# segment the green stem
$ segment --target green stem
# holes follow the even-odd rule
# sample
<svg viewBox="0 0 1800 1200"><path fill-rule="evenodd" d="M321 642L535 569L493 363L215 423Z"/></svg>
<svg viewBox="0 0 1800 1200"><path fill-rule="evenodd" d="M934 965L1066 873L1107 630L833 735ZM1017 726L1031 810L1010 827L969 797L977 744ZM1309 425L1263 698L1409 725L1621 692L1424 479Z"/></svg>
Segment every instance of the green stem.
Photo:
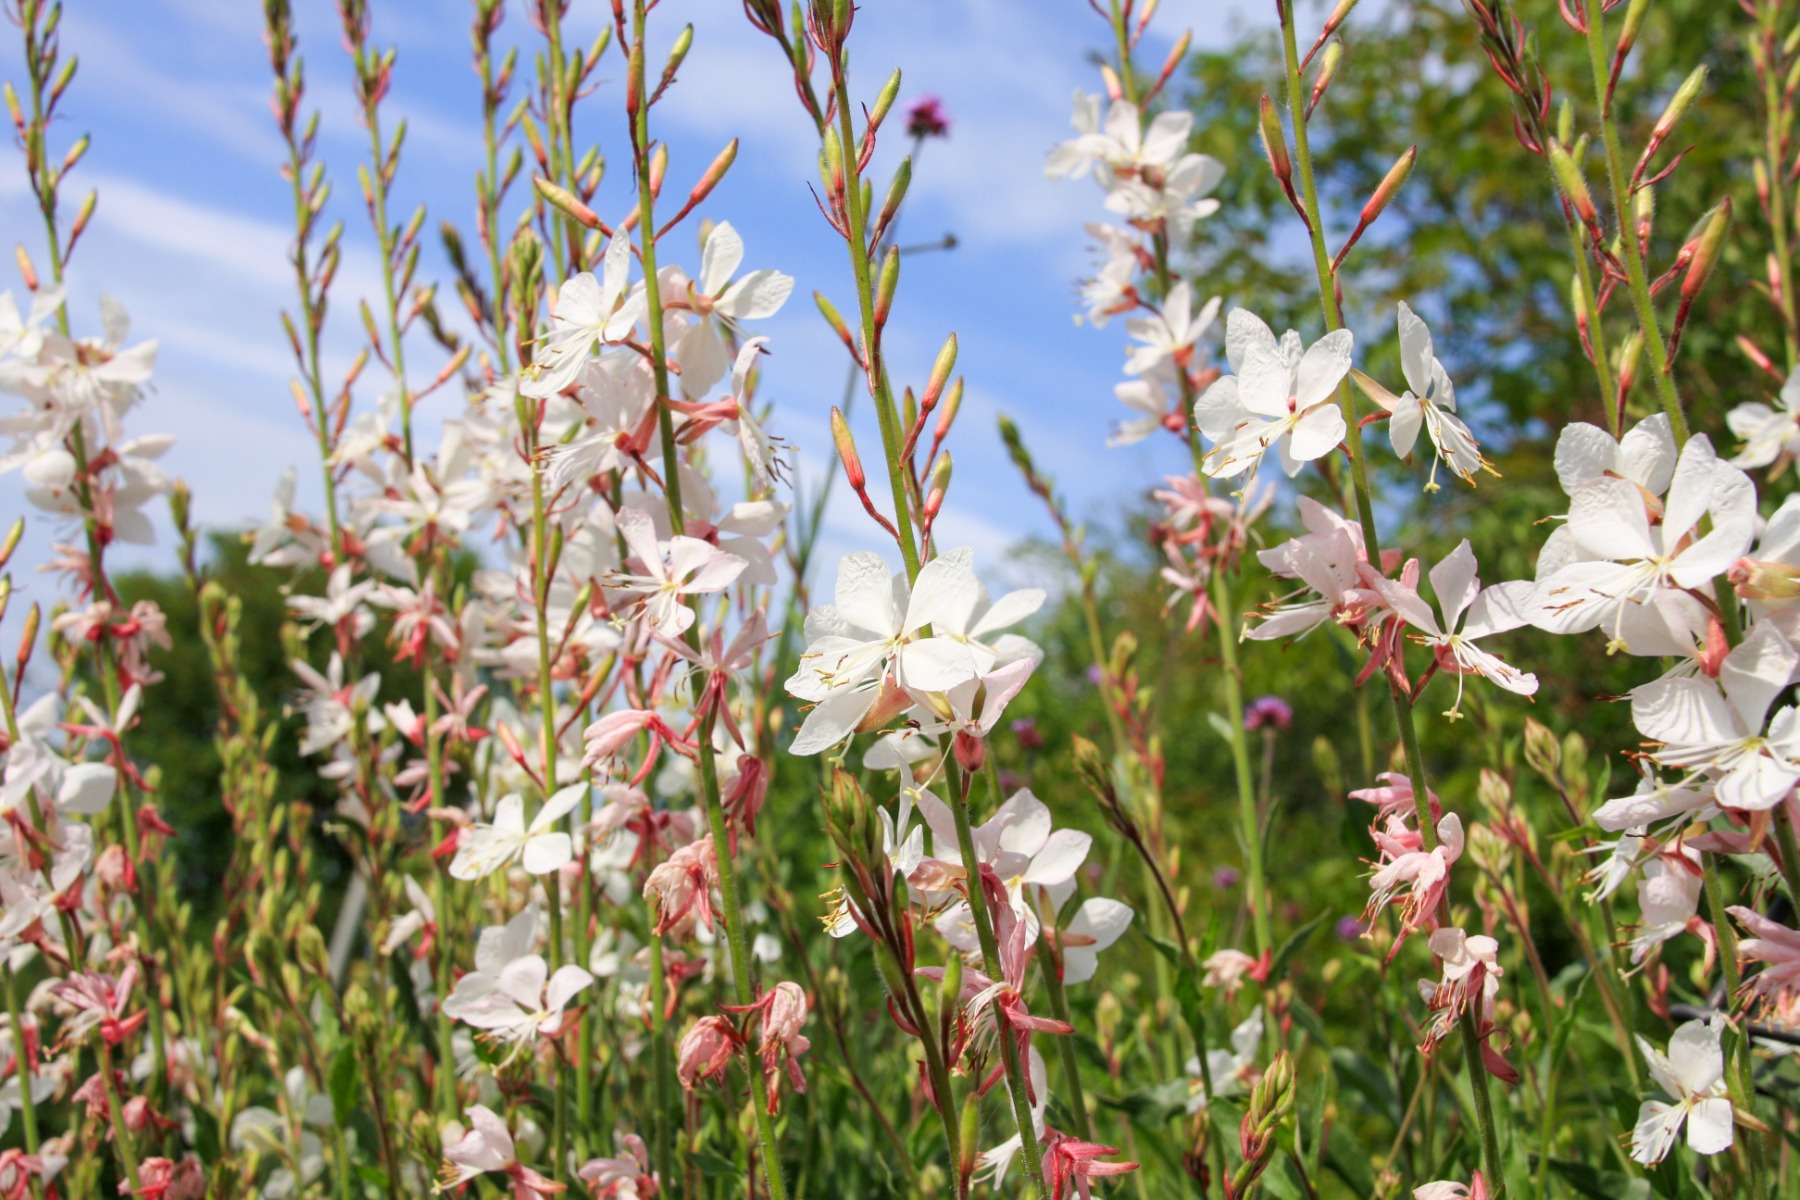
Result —
<svg viewBox="0 0 1800 1200"><path fill-rule="evenodd" d="M669 404L670 388L663 321L663 308L657 276L654 199L648 172L650 145L647 102L640 101L635 117L633 143L637 179L641 266L645 276L646 312L657 401L666 498L672 531L678 536L686 529L679 474L679 459ZM701 784L700 795L715 851L721 907L736 1005L747 1006L755 1000L737 878L712 744L714 715L704 714L698 734ZM770 1200L786 1200L787 1190L782 1173L779 1145L769 1108L767 1085L761 1070L749 1069L753 1102L753 1117ZM645 98L644 75L646 0L633 0L632 94ZM688 629L687 640L696 653L702 649L698 621Z"/></svg>
<svg viewBox="0 0 1800 1200"><path fill-rule="evenodd" d="M1209 586L1222 662L1227 719L1232 729L1231 745L1238 793L1240 830L1244 843L1247 897L1258 956L1272 948L1269 898L1265 881L1265 844L1247 742L1235 627L1236 619L1230 588L1221 571L1214 571Z"/></svg>
<svg viewBox="0 0 1800 1200"><path fill-rule="evenodd" d="M9 968L0 969L3 979L7 1009L13 1038L16 1076L20 1086L19 1106L21 1115L26 1153L34 1158L38 1155L40 1146L35 1100L32 1090L32 1076L26 1052L26 1032L14 972ZM31 1185L33 1196L43 1196L42 1180L33 1175Z"/></svg>
<svg viewBox="0 0 1800 1200"><path fill-rule="evenodd" d="M985 974L997 985L1005 981L996 937L981 886L981 865L975 849L969 815L969 781L953 758L947 760L952 809L972 920L976 929ZM996 1034L1008 1083L1016 1129L1020 1136L1028 1176L1039 1199L1048 1200L1050 1195L1044 1179L1040 1148L1032 1115L1024 1070L1015 1041L1005 1027L997 1027ZM997 805L1001 800L996 788L992 799Z"/></svg>
<svg viewBox="0 0 1800 1200"><path fill-rule="evenodd" d="M1627 181L1618 130L1607 101L1608 72L1602 0L1585 0L1584 11L1587 27L1587 45L1599 114L1608 178L1628 280L1629 290L1651 364L1657 395L1669 419L1677 446L1685 445L1689 435L1687 421L1673 381L1672 364L1667 361L1666 347L1649 288L1642 250L1638 240L1631 193Z"/></svg>
<svg viewBox="0 0 1800 1200"><path fill-rule="evenodd" d="M1740 990L1742 980L1738 967L1738 943L1735 930L1726 911L1715 856L1703 856L1703 888L1718 945L1719 958L1726 986L1726 1011ZM1748 1031L1737 1040L1737 1052L1727 1065L1726 1077L1728 1091L1735 1109L1747 1115L1754 1113L1755 1102L1753 1048ZM1761 1178L1764 1170L1763 1141L1759 1135L1748 1139L1746 1154L1751 1176L1751 1195L1764 1195Z"/></svg>

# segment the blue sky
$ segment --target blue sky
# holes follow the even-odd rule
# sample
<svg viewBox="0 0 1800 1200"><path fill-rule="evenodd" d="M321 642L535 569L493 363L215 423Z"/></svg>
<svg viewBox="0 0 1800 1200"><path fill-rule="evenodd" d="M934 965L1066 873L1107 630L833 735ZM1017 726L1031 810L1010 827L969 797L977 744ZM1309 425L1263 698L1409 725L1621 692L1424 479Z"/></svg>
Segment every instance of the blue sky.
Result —
<svg viewBox="0 0 1800 1200"><path fill-rule="evenodd" d="M1047 523L1006 462L993 427L997 410L1018 418L1039 459L1086 516L1116 511L1183 462L1172 443L1106 450L1123 331L1073 325L1073 285L1087 264L1081 223L1103 217L1094 186L1045 179L1042 155L1066 134L1072 91L1098 86L1088 55L1105 44L1106 28L1082 0L871 0L860 9L852 42L858 90L870 100L893 66L905 71L901 102L937 94L955 122L949 141L930 143L918 164L904 224L907 242L956 233L957 250L909 257L888 339L897 382L920 384L944 335L956 331L969 394L951 444L958 465L939 544L973 544L983 565ZM168 466L192 484L200 522L229 527L259 521L280 471L299 467L303 501L317 500L314 448L288 397L292 366L277 314L293 302L288 191L276 171L284 152L270 115L260 5L240 0L119 0L68 6L62 42L82 61L52 146L91 132L94 146L67 186L70 211L89 185L100 189L99 210L76 255L70 281L78 332L97 330L97 296L112 293L134 316L134 336L161 340L156 392L133 415L133 431L176 434ZM652 20L664 46L687 19L701 26L681 76L653 117L673 156L666 197L678 197L731 136L742 139L736 166L700 214L733 222L747 242L746 268L773 266L798 278L789 307L756 331L774 337L763 393L777 405L773 429L797 447L802 472L815 480L831 459L825 416L843 391L845 357L809 301L815 288L854 311L846 255L809 196L816 145L775 46L750 28L732 0L666 1ZM480 159L479 102L469 54L469 5L451 0L375 0L375 42L400 47L387 117L410 127L393 211L428 205L428 231L447 218L472 229L472 177ZM354 300L380 288L354 171L367 152L332 5L304 0L297 21L311 104L324 110L320 145L335 185L331 211L348 226L328 345L339 373L358 345ZM600 86L578 118L578 135L597 140L612 164L596 208L617 215L629 204L620 110L623 60L612 50L598 71ZM1141 53L1158 63L1183 28L1214 46L1270 15L1250 0L1167 0ZM16 147L0 149L0 227L42 259L41 238ZM854 503L833 510L826 555L880 543ZM574 0L574 30L591 38L609 7L596 0ZM879 191L905 138L895 129L875 165ZM16 31L7 28L0 74L21 77ZM531 36L521 6L508 4L505 43ZM0 511L23 509L17 477L0 480ZM38 518L23 554L28 563L53 532ZM697 256L690 234L665 242L692 270ZM427 424L457 403L446 391L427 402ZM435 370L418 338L413 376ZM873 427L861 433L868 455L879 453ZM166 543L151 559L169 565Z"/></svg>

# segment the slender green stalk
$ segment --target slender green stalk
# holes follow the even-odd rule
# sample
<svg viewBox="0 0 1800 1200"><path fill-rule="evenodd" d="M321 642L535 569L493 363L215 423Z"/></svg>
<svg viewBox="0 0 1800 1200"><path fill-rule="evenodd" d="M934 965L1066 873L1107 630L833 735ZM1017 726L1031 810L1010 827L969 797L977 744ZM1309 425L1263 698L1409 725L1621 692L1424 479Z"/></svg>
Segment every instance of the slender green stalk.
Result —
<svg viewBox="0 0 1800 1200"><path fill-rule="evenodd" d="M40 1143L35 1100L32 1087L33 1082L25 1047L26 1032L14 972L9 968L0 968L14 1048L16 1077L19 1084L19 1105L26 1153L34 1158L38 1155ZM34 1196L43 1197L42 1180L34 1175L31 1180L31 1190Z"/></svg>
<svg viewBox="0 0 1800 1200"><path fill-rule="evenodd" d="M1703 888L1718 945L1719 958L1726 986L1726 1008L1739 993L1742 981L1738 966L1738 939L1724 904L1722 887L1714 855L1703 856ZM1753 1046L1746 1030L1737 1042L1737 1053L1731 1057L1726 1073L1727 1087L1733 1105L1740 1113L1754 1113L1755 1099ZM1762 1180L1764 1169L1763 1139L1759 1136L1748 1138L1746 1154L1751 1176L1751 1195L1764 1195Z"/></svg>
<svg viewBox="0 0 1800 1200"><path fill-rule="evenodd" d="M969 810L969 781L953 758L947 760L952 809L962 865L965 871L969 907L978 938L985 974L997 984L1005 981L998 944L982 890L980 864L973 841ZM1050 1194L1044 1179L1040 1149L1031 1112L1026 1078L1016 1043L996 1015L996 1036L1005 1069L1015 1122L1026 1162L1026 1172L1040 1200L1048 1200ZM991 800L998 805L1001 798L997 787Z"/></svg>
<svg viewBox="0 0 1800 1200"><path fill-rule="evenodd" d="M1239 801L1240 835L1244 842L1247 897L1258 955L1272 950L1270 898L1265 879L1265 842L1247 743L1240 667L1238 660L1235 611L1229 584L1222 572L1214 570L1209 586L1222 663L1227 718L1232 728L1231 746Z"/></svg>
<svg viewBox="0 0 1800 1200"><path fill-rule="evenodd" d="M1286 74L1286 90L1294 141L1294 171L1301 184L1322 310L1328 331L1344 327L1330 255L1327 250L1307 127L1306 94L1301 82L1292 0L1284 0L1280 7ZM1430 811L1428 783L1414 719L1412 701L1398 682L1390 679L1390 692L1414 794L1416 824L1425 850L1434 849L1437 839ZM1380 547L1356 403L1346 382L1339 384L1338 400L1346 415L1346 442L1366 554L1371 563L1380 562ZM1483 1160L1493 1200L1504 1200L1506 1187L1493 1108L1486 1100L1486 1080L1479 1050L1479 1039L1471 1023L1464 1032L1466 1066L1477 1097L1477 1119L1480 1124Z"/></svg>
<svg viewBox="0 0 1800 1200"><path fill-rule="evenodd" d="M1593 77L1609 184L1627 276L1629 290L1652 369L1652 376L1660 403L1667 414L1678 446L1686 443L1690 431L1675 386L1663 336L1648 283L1618 131L1607 100L1607 89L1609 80L1602 0L1584 0L1589 60Z"/></svg>
<svg viewBox="0 0 1800 1200"><path fill-rule="evenodd" d="M657 275L655 204L649 174L649 107L644 82L646 0L634 0L629 91L638 98L632 140L638 189L639 248L646 289L646 315L656 391L666 499L673 533L682 535L686 523L679 473L679 457L668 400L671 394L661 298ZM755 1001L738 884L712 743L715 714L704 714L697 736L701 782L700 795L715 850L721 906L736 1005L747 1006ZM771 1200L786 1200L787 1189L782 1172L779 1146L769 1108L766 1082L761 1071L750 1069L750 1079L756 1132ZM688 631L688 643L697 653L702 649L697 621Z"/></svg>

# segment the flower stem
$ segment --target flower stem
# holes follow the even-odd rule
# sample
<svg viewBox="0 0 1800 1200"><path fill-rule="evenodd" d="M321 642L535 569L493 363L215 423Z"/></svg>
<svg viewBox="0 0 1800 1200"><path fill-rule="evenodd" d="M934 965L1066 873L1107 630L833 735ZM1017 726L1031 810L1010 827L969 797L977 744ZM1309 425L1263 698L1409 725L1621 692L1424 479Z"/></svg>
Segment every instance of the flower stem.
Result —
<svg viewBox="0 0 1800 1200"><path fill-rule="evenodd" d="M981 886L981 866L975 850L968 810L971 780L951 756L947 761L953 815L961 859L966 875L969 907L981 950L984 973L997 984L1004 980L998 945ZM1008 1083L1016 1129L1019 1133L1028 1175L1039 1200L1049 1200L1050 1193L1044 1181L1041 1152L1031 1111L1024 1069L1015 1040L1002 1028L996 1032ZM997 787L992 798L997 805L1000 799Z"/></svg>

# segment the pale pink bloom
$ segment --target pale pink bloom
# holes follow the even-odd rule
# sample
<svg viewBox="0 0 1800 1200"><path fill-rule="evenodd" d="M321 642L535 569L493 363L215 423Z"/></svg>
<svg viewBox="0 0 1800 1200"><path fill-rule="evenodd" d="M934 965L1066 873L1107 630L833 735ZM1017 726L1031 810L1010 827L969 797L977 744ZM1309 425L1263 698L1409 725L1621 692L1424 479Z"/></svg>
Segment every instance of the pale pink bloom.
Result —
<svg viewBox="0 0 1800 1200"><path fill-rule="evenodd" d="M518 1162L512 1136L501 1118L485 1106L477 1105L466 1110L471 1126L455 1143L444 1148L445 1162L435 1191L442 1192L458 1187L479 1175L499 1171L508 1175L512 1200L537 1200L566 1190L566 1186L549 1180Z"/></svg>
<svg viewBox="0 0 1800 1200"><path fill-rule="evenodd" d="M731 1022L723 1016L714 1015L699 1019L680 1039L677 1057L677 1074L683 1087L691 1091L700 1084L722 1076L742 1041Z"/></svg>
<svg viewBox="0 0 1800 1200"><path fill-rule="evenodd" d="M650 1169L647 1147L642 1138L635 1134L615 1134L616 1157L610 1158L594 1158L580 1168L578 1175L589 1187L597 1200L649 1200L660 1193L658 1178Z"/></svg>
<svg viewBox="0 0 1800 1200"><path fill-rule="evenodd" d="M288 608L298 616L314 625L348 629L357 637L363 636L373 627L374 618L366 606L374 597L377 585L373 579L352 583L352 568L348 562L333 569L327 581L326 593L322 596L292 595L288 601Z"/></svg>
<svg viewBox="0 0 1800 1200"><path fill-rule="evenodd" d="M1443 624L1414 589L1384 578L1375 582L1387 604L1407 623L1425 635L1417 640L1433 650L1439 667L1458 676L1457 700L1445 715L1453 719L1460 715L1463 674L1477 673L1508 692L1530 697L1538 690L1537 676L1521 671L1473 643L1479 639L1528 624L1533 585L1527 582L1507 582L1483 589L1476 574L1478 564L1466 538L1429 572Z"/></svg>
<svg viewBox="0 0 1800 1200"><path fill-rule="evenodd" d="M1745 960L1764 963L1764 969L1744 983L1744 991L1777 1005L1800 991L1800 933L1746 907L1733 905L1726 910L1752 935L1738 943L1739 954Z"/></svg>
<svg viewBox="0 0 1800 1200"><path fill-rule="evenodd" d="M1448 813L1440 820L1436 829L1438 845L1430 851L1424 850L1416 831L1408 831L1414 843L1377 868L1370 881L1371 897L1362 919L1370 925L1403 889L1407 894L1401 909L1402 938L1396 940L1394 951L1398 949L1405 935L1435 924L1435 911L1448 886L1449 870L1464 850L1464 830L1458 814Z"/></svg>
<svg viewBox="0 0 1800 1200"><path fill-rule="evenodd" d="M1692 814L1717 814L1709 790L1666 784L1652 773L1640 776L1636 790L1631 795L1609 800L1593 813L1593 820L1603 831L1614 832L1641 828L1666 819L1690 819Z"/></svg>
<svg viewBox="0 0 1800 1200"><path fill-rule="evenodd" d="M1165 377L1167 372L1160 370L1114 384L1115 397L1138 415L1115 422L1114 434L1107 443L1110 448L1137 443L1161 429L1167 428L1177 432L1185 431L1186 422L1170 391L1172 380Z"/></svg>
<svg viewBox="0 0 1800 1200"><path fill-rule="evenodd" d="M1424 1184L1414 1189L1413 1200L1488 1200L1489 1192L1483 1174L1477 1169L1468 1185L1453 1181L1437 1181Z"/></svg>
<svg viewBox="0 0 1800 1200"><path fill-rule="evenodd" d="M657 907L657 918L653 932L679 938L690 934L697 925L713 928L712 891L717 882L717 858L712 838L705 837L680 848L652 869L645 881L643 895Z"/></svg>
<svg viewBox="0 0 1800 1200"><path fill-rule="evenodd" d="M1770 708L1788 684L1800 656L1782 635L1766 623L1758 623L1720 665L1717 678L1667 677L1632 690L1632 717L1639 731L1648 739L1664 744L1650 756L1662 766L1688 772L1682 783L1711 779L1717 802L1727 809L1769 810L1789 794L1800 777L1800 709L1788 705L1778 710L1764 732Z"/></svg>
<svg viewBox="0 0 1800 1200"><path fill-rule="evenodd" d="M1267 450L1276 449L1285 474L1295 476L1303 464L1329 454L1344 440L1346 425L1334 392L1350 369L1353 338L1348 330L1333 331L1303 352L1297 334L1278 340L1258 318L1240 309L1228 317L1227 352L1235 373L1215 381L1196 403L1194 413L1197 428L1215 445L1203 462L1208 476L1230 478L1256 469Z"/></svg>
<svg viewBox="0 0 1800 1200"><path fill-rule="evenodd" d="M509 962L495 974L480 972L464 975L442 1005L444 1015L482 1031L488 1039L513 1046L513 1053L538 1037L559 1037L565 1030L565 1010L572 999L593 983L593 976L579 966L564 965L551 974L545 959L530 953Z"/></svg>
<svg viewBox="0 0 1800 1200"><path fill-rule="evenodd" d="M1713 1155L1732 1147L1734 1111L1726 1089L1720 1024L1697 1019L1678 1027L1671 1039L1666 1057L1641 1037L1636 1040L1655 1080L1673 1102L1645 1099L1640 1108L1637 1123L1632 1132L1631 1159L1645 1166L1664 1160L1685 1122L1688 1148L1701 1155Z"/></svg>
<svg viewBox="0 0 1800 1200"><path fill-rule="evenodd" d="M1689 930L1696 922L1702 885L1698 851L1683 846L1679 855L1663 854L1645 863L1638 887L1638 896L1642 919L1637 933L1629 943L1633 964L1642 962L1655 947Z"/></svg>
<svg viewBox="0 0 1800 1200"><path fill-rule="evenodd" d="M519 392L527 397L542 398L556 395L573 383L597 342L618 342L628 335L642 308L641 298L627 295L631 258L629 240L623 233L614 236L605 253L601 280L586 271L567 279L557 291L550 331L541 339L531 366L519 383Z"/></svg>
<svg viewBox="0 0 1800 1200"><path fill-rule="evenodd" d="M725 588L745 570L746 560L696 538L678 534L665 543L658 540L653 521L639 510L627 508L617 515L617 525L642 573L610 573L607 582L643 604L642 615L647 625L671 636L680 636L694 623L695 614L685 597L715 593Z"/></svg>
<svg viewBox="0 0 1800 1200"><path fill-rule="evenodd" d="M1204 973L1202 985L1211 988L1222 988L1227 1002L1234 996L1258 965L1259 960L1239 950L1233 949L1222 949L1207 957L1201 964Z"/></svg>
<svg viewBox="0 0 1800 1200"><path fill-rule="evenodd" d="M1379 824L1391 817L1410 818L1416 811L1416 795L1409 776L1394 772L1382 772L1375 777L1382 783L1376 787L1351 791L1349 797L1376 805L1375 823ZM1436 793L1428 790L1428 805L1434 820L1442 816L1441 803Z"/></svg>
<svg viewBox="0 0 1800 1200"><path fill-rule="evenodd" d="M527 825L524 818L524 801L517 793L506 795L497 804L493 821L474 825L460 832L457 851L448 871L458 880L477 880L519 859L524 870L531 875L548 875L572 860L573 848L569 834L554 827L588 794L588 784L580 783L561 789L550 796Z"/></svg>
<svg viewBox="0 0 1800 1200"><path fill-rule="evenodd" d="M1484 935L1469 936L1461 928L1442 928L1433 932L1429 940L1430 951L1441 961L1442 975L1440 981L1418 980L1418 989L1434 1017L1426 1028L1423 1049L1429 1049L1446 1038L1465 1012L1472 1012L1479 1026L1490 1022L1500 978L1504 973L1497 960L1498 944L1494 938Z"/></svg>
<svg viewBox="0 0 1800 1200"><path fill-rule="evenodd" d="M649 449L656 432L655 379L643 356L629 349L606 350L582 366L578 374L576 394L585 422L573 438L547 449L548 481L555 491L622 468Z"/></svg>
<svg viewBox="0 0 1800 1200"><path fill-rule="evenodd" d="M723 1006L727 1012L738 1013L755 1012L761 1013L760 1054L767 1084L769 1112L773 1113L777 1108L780 1079L784 1068L789 1082L796 1092L805 1093L806 1085L797 1059L810 1049L811 1042L801 1032L810 1009L804 990L796 983L784 981L767 991L753 1004L746 1006Z"/></svg>
<svg viewBox="0 0 1800 1200"><path fill-rule="evenodd" d="M1046 1138L1048 1152L1044 1161L1046 1180L1051 1188L1052 1200L1065 1200L1076 1197L1080 1200L1090 1200L1092 1194L1091 1181L1096 1178L1122 1175L1138 1169L1137 1162L1102 1162L1098 1159L1122 1153L1118 1149L1069 1137L1052 1130Z"/></svg>

